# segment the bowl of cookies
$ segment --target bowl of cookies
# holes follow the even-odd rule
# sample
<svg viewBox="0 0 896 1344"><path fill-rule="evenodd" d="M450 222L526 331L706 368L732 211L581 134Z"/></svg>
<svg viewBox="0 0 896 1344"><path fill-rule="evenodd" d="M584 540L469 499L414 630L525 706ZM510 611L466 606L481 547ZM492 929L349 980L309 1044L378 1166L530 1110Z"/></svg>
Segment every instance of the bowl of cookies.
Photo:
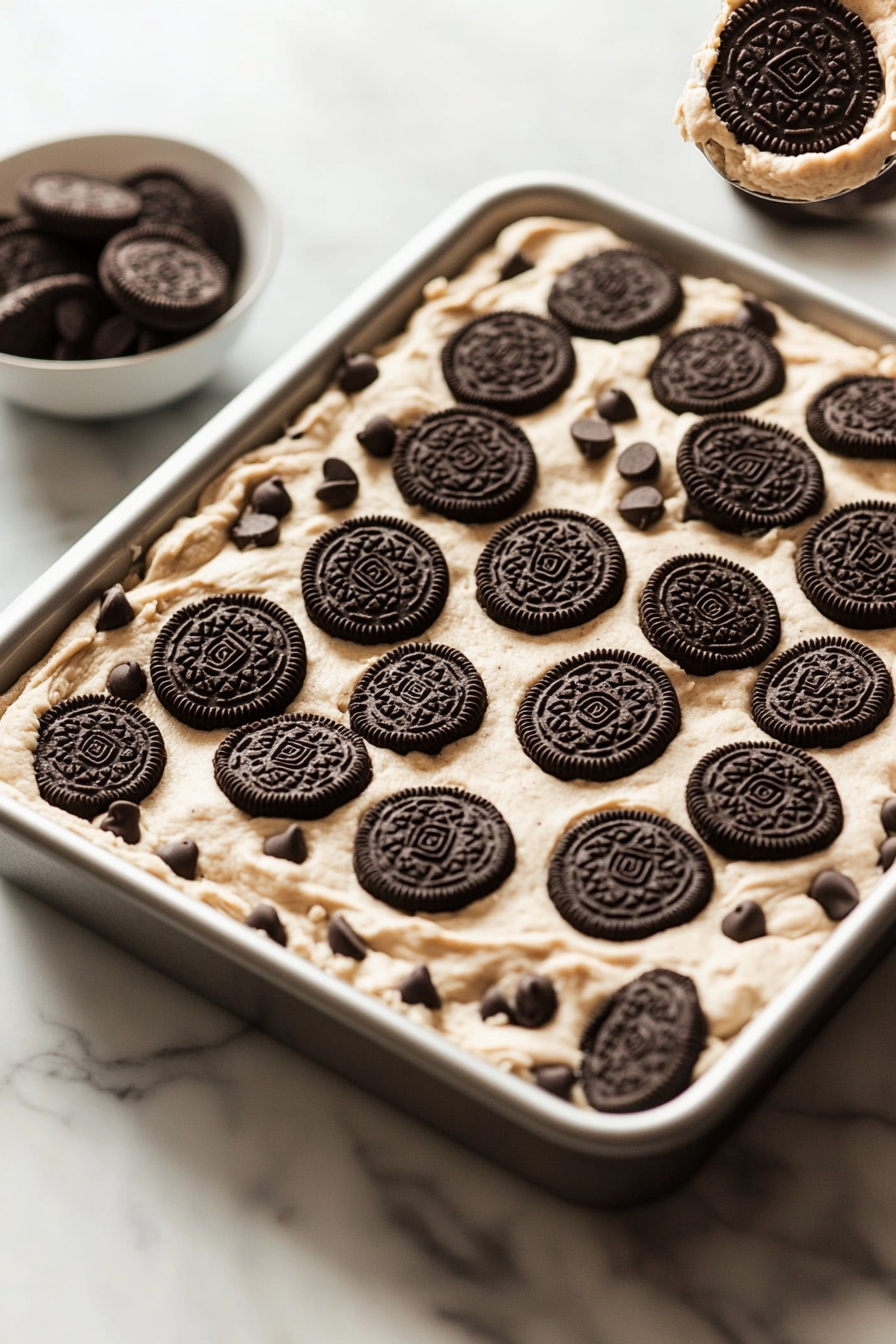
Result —
<svg viewBox="0 0 896 1344"><path fill-rule="evenodd" d="M181 141L139 134L97 134L43 144L0 161L0 394L19 405L53 415L80 418L106 418L148 411L189 393L214 374L244 328L252 308L271 277L279 254L279 229L274 211L255 185L233 165L210 152Z"/></svg>

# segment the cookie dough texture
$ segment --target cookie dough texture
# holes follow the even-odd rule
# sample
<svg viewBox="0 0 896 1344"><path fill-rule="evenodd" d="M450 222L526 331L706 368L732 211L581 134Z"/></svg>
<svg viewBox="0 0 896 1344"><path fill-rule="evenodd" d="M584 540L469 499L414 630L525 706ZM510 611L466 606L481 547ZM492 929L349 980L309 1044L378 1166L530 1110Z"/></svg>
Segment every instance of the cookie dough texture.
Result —
<svg viewBox="0 0 896 1344"><path fill-rule="evenodd" d="M818 870L837 867L866 894L875 883L880 805L896 785L892 715L874 735L816 755L834 777L846 810L843 834L826 852L780 864L729 862L708 850L716 886L708 906L688 923L627 944L588 938L565 923L547 894L548 863L555 844L570 826L599 807L652 809L692 832L685 806L685 782L694 765L714 744L762 738L748 711L758 668L692 678L649 645L638 626L638 598L651 572L672 555L703 550L752 568L777 597L782 620L781 650L814 637L843 633L810 605L794 579L794 552L810 522L749 540L681 517L685 497L674 468L678 443L697 417L670 413L652 398L648 373L661 341L655 334L614 344L574 337L578 369L571 385L552 406L519 420L536 450L540 476L528 508L572 508L593 514L615 531L625 554L629 575L620 602L585 625L544 637L526 636L492 622L475 601L475 561L497 526L453 522L403 503L388 461L365 455L355 435L377 413L404 425L453 403L440 369L443 343L463 322L504 307L545 314L551 282L570 263L596 250L625 245L603 227L546 218L517 221L456 280L434 279L404 332L378 351L380 379L351 398L332 387L303 413L292 432L240 459L207 488L193 516L180 519L146 555L145 576L126 583L136 619L118 630L96 632L94 603L0 702L0 790L209 906L242 920L258 901L272 901L284 922L291 951L508 1071L526 1078L543 1063L578 1065L581 1030L606 997L644 971L664 966L694 978L711 1034L697 1071L704 1069L810 958L835 927L806 891ZM163 622L187 603L230 590L262 594L284 607L300 624L308 648L308 677L289 710L323 714L347 724L350 695L364 671L386 651L328 638L304 611L299 574L309 546L335 522L367 513L411 519L437 541L449 564L451 587L445 609L423 638L463 650L483 677L490 700L481 729L431 757L370 747L374 780L361 796L320 821L303 823L309 858L299 866L263 854L264 839L284 827L281 819L250 818L231 805L214 783L212 757L227 730L193 730L166 713L150 689L138 703L163 732L169 761L162 782L142 805L140 844L133 846L40 800L31 757L41 714L67 696L103 692L111 667L133 658L145 668ZM628 777L608 783L566 782L543 773L520 749L513 714L528 688L562 659L596 648L624 649L649 658L668 673L682 706L682 729L659 759ZM413 786L452 786L483 796L499 808L516 837L517 867L496 893L456 913L408 916L367 895L353 875L352 846L360 818L379 799ZM805 437L805 406L822 386L843 373L896 371L896 355L855 347L776 308L786 388L750 413ZM615 453L588 463L575 446L569 428L612 386L632 397L640 418L616 426L618 450L645 439L658 447L666 512L646 534L624 524L616 508L627 486L615 469ZM275 548L238 552L227 534L256 483L281 475L295 503ZM537 1031L479 1018L479 998L497 984L511 1001L521 975L549 975L560 999L555 1019ZM819 452L830 508L854 499L888 497L896 487L896 463L849 460ZM732 319L742 292L732 284L684 276L686 302L674 330ZM361 479L358 501L334 517L314 497L327 455L348 461ZM745 899L763 907L769 936L741 945L722 935L721 919ZM199 876L183 882L152 852L159 844L193 838L199 846ZM371 948L361 962L332 953L326 938L328 918L340 911ZM396 987L420 962L428 965L444 1006L403 1005ZM896 630L862 635L892 670ZM499 284L500 266L519 249L537 266Z"/></svg>
<svg viewBox="0 0 896 1344"><path fill-rule="evenodd" d="M884 97L859 137L827 153L810 153L791 156L778 155L739 143L714 110L706 85L717 58L720 36L729 18L747 0L724 0L713 31L695 55L691 74L674 115L684 140L690 140L701 149L716 169L732 183L749 191L791 201L817 201L857 188L876 177L896 150L896 9L890 0L842 0L845 8L854 11L864 22L875 41L884 79Z"/></svg>

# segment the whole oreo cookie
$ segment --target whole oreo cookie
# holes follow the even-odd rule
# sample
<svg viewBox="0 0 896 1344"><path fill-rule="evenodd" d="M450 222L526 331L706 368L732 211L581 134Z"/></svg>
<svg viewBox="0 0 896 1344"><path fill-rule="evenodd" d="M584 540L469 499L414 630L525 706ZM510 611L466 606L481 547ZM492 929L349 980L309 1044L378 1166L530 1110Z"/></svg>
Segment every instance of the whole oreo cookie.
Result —
<svg viewBox="0 0 896 1344"><path fill-rule="evenodd" d="M595 1110L622 1113L646 1110L674 1098L689 1085L695 1065L705 1045L707 1028L695 986L691 978L663 968L646 972L617 991L604 1004L586 1028L582 1038L582 1081L586 1099Z"/></svg>
<svg viewBox="0 0 896 1344"><path fill-rule="evenodd" d="M763 332L719 324L691 329L677 336L662 349L650 371L651 384L657 400L675 413L694 412L698 414L725 413L743 411L781 392L785 383L785 368L779 352Z"/></svg>
<svg viewBox="0 0 896 1344"><path fill-rule="evenodd" d="M493 410L460 406L423 417L402 434L393 457L394 478L405 501L457 521L475 523L497 522L505 519L528 501L535 484L538 466L528 437L512 419Z"/></svg>
<svg viewBox="0 0 896 1344"><path fill-rule="evenodd" d="M713 888L713 873L706 855L693 837L668 819L655 813L608 808L585 817L562 836L551 857L548 878L549 895L562 916L571 926L587 936L622 941L640 939L689 921L707 905Z"/></svg>
<svg viewBox="0 0 896 1344"><path fill-rule="evenodd" d="M0 294L4 294L21 286L49 276L72 274L89 274L90 264L76 246L61 238L42 231L33 218L22 216L0 225Z"/></svg>
<svg viewBox="0 0 896 1344"><path fill-rule="evenodd" d="M707 90L717 115L741 144L783 156L829 152L857 138L876 109L884 87L881 66L872 34L857 13L834 0L801 0L797 4L776 0L749 0L729 16L719 38L718 57L707 81Z"/></svg>
<svg viewBox="0 0 896 1344"><path fill-rule="evenodd" d="M85 274L50 275L23 285L0 297L0 352L27 358L45 359L52 358L58 339L55 318L56 309L63 301L77 295L93 295L96 291L92 282Z"/></svg>
<svg viewBox="0 0 896 1344"><path fill-rule="evenodd" d="M847 457L878 459L896 459L896 380L885 376L855 375L841 378L827 385L811 401L806 413L807 426L814 440L828 451Z"/></svg>
<svg viewBox="0 0 896 1344"><path fill-rule="evenodd" d="M722 557L699 554L671 557L654 572L643 589L639 609L639 622L644 635L657 648L691 675L705 675L757 665L770 655L780 640L780 617L772 594L752 572Z"/></svg>
<svg viewBox="0 0 896 1344"><path fill-rule="evenodd" d="M859 629L888 628L896 624L896 504L882 501L869 501L844 505L821 518L804 537L797 557L796 576L806 596L822 614L848 628Z"/></svg>
<svg viewBox="0 0 896 1344"><path fill-rule="evenodd" d="M380 517L362 517L349 520L325 532L311 547L302 566L303 595L308 615L315 624L332 636L367 645L418 637L439 617L447 598L449 583L447 564L437 545L423 530L404 520Z"/></svg>
<svg viewBox="0 0 896 1344"><path fill-rule="evenodd" d="M198 730L231 727L282 712L295 697L303 684L306 670L306 651L301 631L288 613L266 598L248 592L210 597L182 608L165 625L154 643L150 668L154 691L165 708L181 721Z"/></svg>
<svg viewBox="0 0 896 1344"><path fill-rule="evenodd" d="M222 260L195 235L170 226L147 225L117 233L104 248L99 261L100 281L109 298L135 320L164 331L189 333L207 325L223 313L229 301L230 276Z"/></svg>
<svg viewBox="0 0 896 1344"><path fill-rule="evenodd" d="M530 688L521 702L516 717L516 732L525 753L545 772L563 780L581 779L607 781L630 775L656 759L664 752L682 724L677 696L665 672L645 658L628 652L598 650L581 654L559 663Z"/></svg>
<svg viewBox="0 0 896 1344"><path fill-rule="evenodd" d="M254 723L233 730L218 747L214 759L214 777L220 789L236 807L252 816L290 817L296 820L314 820L326 816L363 792L372 778L371 762L362 739L348 728L328 718L313 714L294 714Z"/></svg>
<svg viewBox="0 0 896 1344"><path fill-rule="evenodd" d="M662 257L636 249L609 249L580 260L559 275L550 292L547 304L552 315L566 325L575 336L618 342L655 332L675 319L683 306L683 293L676 273Z"/></svg>
<svg viewBox="0 0 896 1344"><path fill-rule="evenodd" d="M592 517L571 510L551 509L526 514L498 529L483 551L476 566L477 600L493 621L524 633L539 635L584 624L615 604L621 596L626 578L625 558L614 535L606 525Z"/></svg>
<svg viewBox="0 0 896 1344"><path fill-rule="evenodd" d="M834 748L872 732L888 714L894 702L893 680L880 657L866 646L846 638L830 637L804 642L782 653L765 667L754 687L751 702L752 717L763 731L785 743L804 748Z"/></svg>
<svg viewBox="0 0 896 1344"><path fill-rule="evenodd" d="M476 732L481 725L487 705L487 694L481 678L472 663L459 651L439 644L409 644L391 651L378 660L360 679L351 697L349 708L352 729L374 745L403 754L416 750L435 756L448 744Z"/></svg>
<svg viewBox="0 0 896 1344"><path fill-rule="evenodd" d="M102 241L135 223L140 213L141 203L137 193L119 184L78 174L63 172L42 172L22 180L17 187L17 195L23 211L34 218L43 227L66 236L94 241Z"/></svg>
<svg viewBox="0 0 896 1344"><path fill-rule="evenodd" d="M235 215L226 197L210 181L180 168L151 166L140 170L126 179L124 184L139 194L142 205L139 223L170 225L187 230L199 237L222 259L232 274L239 263L241 247L240 231Z"/></svg>
<svg viewBox="0 0 896 1344"><path fill-rule="evenodd" d="M843 821L841 802L833 780L825 769L806 753L786 745L750 742L721 746L704 757L693 770L687 783L686 804L691 821L702 838L727 859L755 861L803 857L828 847L841 832Z"/></svg>
<svg viewBox="0 0 896 1344"><path fill-rule="evenodd" d="M354 868L360 884L372 895L398 909L412 913L418 911L429 913L457 910L492 893L512 872L515 861L514 837L499 811L488 801L455 788L418 788L405 790L377 802L363 817L354 844Z"/></svg>
<svg viewBox="0 0 896 1344"><path fill-rule="evenodd" d="M810 448L800 438L777 426L734 415L718 415L699 420L686 434L678 450L677 469L689 498L704 518L726 531L743 534L757 534L775 527L790 527L820 510L824 497L824 481L820 467Z"/></svg>
<svg viewBox="0 0 896 1344"><path fill-rule="evenodd" d="M162 736L155 724L134 705L103 696L87 695L62 701L41 717L34 757L35 776L40 795L46 802L87 820L107 811L114 802L140 802L156 788L165 769L166 753Z"/></svg>
<svg viewBox="0 0 896 1344"><path fill-rule="evenodd" d="M453 334L443 349L442 366L447 384L457 400L484 406L513 415L526 415L542 409L556 400L570 384L575 372L575 355L566 329L557 323L530 313L511 311L498 311L472 320Z"/></svg>

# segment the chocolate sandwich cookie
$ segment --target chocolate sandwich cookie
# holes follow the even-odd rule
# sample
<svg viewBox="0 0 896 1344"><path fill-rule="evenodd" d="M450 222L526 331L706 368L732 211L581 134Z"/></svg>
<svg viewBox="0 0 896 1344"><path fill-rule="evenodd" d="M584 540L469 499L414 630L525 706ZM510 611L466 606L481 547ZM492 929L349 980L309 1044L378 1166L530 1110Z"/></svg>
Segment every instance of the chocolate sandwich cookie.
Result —
<svg viewBox="0 0 896 1344"><path fill-rule="evenodd" d="M872 732L890 712L894 698L893 681L883 661L869 647L843 637L827 637L804 642L778 655L761 673L752 692L751 713L761 730L785 743L804 748L835 748Z"/></svg>
<svg viewBox="0 0 896 1344"><path fill-rule="evenodd" d="M690 501L695 504L701 516L725 531L749 535L762 533L774 527L791 527L820 510L824 499L824 481L820 467L810 447L801 439L784 429L741 416L716 415L697 422L685 435L678 450L677 469Z"/></svg>
<svg viewBox="0 0 896 1344"><path fill-rule="evenodd" d="M590 937L622 941L636 940L690 921L707 905L713 888L713 874L708 859L696 839L665 817L647 811L610 808L588 815L563 835L551 855L548 877L548 893L563 918L575 929Z"/></svg>
<svg viewBox="0 0 896 1344"><path fill-rule="evenodd" d="M93 282L86 276L77 274L47 276L23 285L0 297L0 351L25 358L52 359L58 337L55 320L56 307L64 300L78 294L90 294L94 292Z"/></svg>
<svg viewBox="0 0 896 1344"><path fill-rule="evenodd" d="M556 400L570 384L575 372L575 355L566 329L558 323L530 313L511 311L498 311L472 320L453 334L442 351L442 368L448 386L457 400L484 406L513 415L527 415L542 409Z"/></svg>
<svg viewBox="0 0 896 1344"><path fill-rule="evenodd" d="M526 514L498 529L483 551L476 566L477 600L493 621L524 633L539 635L584 624L615 604L621 596L626 578L626 563L620 547L611 530L599 520L571 510L551 509Z"/></svg>
<svg viewBox="0 0 896 1344"><path fill-rule="evenodd" d="M455 788L411 788L389 796L373 806L363 817L354 844L354 865L357 878L366 891L395 908L411 913L420 911L428 914L461 909L495 891L512 872L516 858L513 834L498 810L489 801Z"/></svg>
<svg viewBox="0 0 896 1344"><path fill-rule="evenodd" d="M720 556L694 554L670 557L652 574L642 593L639 608L639 622L646 639L691 675L705 675L757 665L770 655L780 640L780 617L772 594L752 572Z"/></svg>
<svg viewBox="0 0 896 1344"><path fill-rule="evenodd" d="M435 756L448 744L476 732L481 725L487 705L487 694L481 678L472 663L459 651L439 644L410 644L391 651L378 660L360 679L351 697L349 707L351 727L374 746L386 748L403 755L414 750Z"/></svg>
<svg viewBox="0 0 896 1344"><path fill-rule="evenodd" d="M646 1110L670 1100L689 1086L695 1065L706 1043L707 1028L695 985L691 978L664 968L647 971L610 996L588 1024L582 1037L582 1082L587 1102L598 1111L625 1113Z"/></svg>
<svg viewBox="0 0 896 1344"><path fill-rule="evenodd" d="M682 725L677 696L665 672L645 658L630 652L597 650L570 658L555 666L528 690L516 714L516 732L523 750L543 771L563 780L581 779L607 781L628 776L660 757Z"/></svg>
<svg viewBox="0 0 896 1344"><path fill-rule="evenodd" d="M230 276L223 262L205 243L185 230L159 225L147 225L117 233L104 248L99 261L99 277L104 290L113 302L136 321L164 331L189 333L206 326L224 312L229 301Z"/></svg>
<svg viewBox="0 0 896 1344"><path fill-rule="evenodd" d="M750 742L729 744L716 749L703 758L693 770L687 783L686 804L691 820L701 837L725 858L750 861L773 860L802 857L828 847L841 832L843 821L841 802L833 779L817 761L794 747L776 744Z"/></svg>
<svg viewBox="0 0 896 1344"><path fill-rule="evenodd" d="M806 533L797 556L796 576L803 591L816 608L831 620L852 629L880 629L896 625L896 504L882 500L843 505L824 516Z"/></svg>
<svg viewBox="0 0 896 1344"><path fill-rule="evenodd" d="M20 216L0 225L0 294L4 294L21 286L49 276L71 274L90 274L90 264L78 249L66 240L42 231L35 220L27 216Z"/></svg>
<svg viewBox="0 0 896 1344"><path fill-rule="evenodd" d="M881 64L872 35L859 15L836 0L801 0L797 5L780 0L749 0L730 14L719 37L717 60L707 80L707 91L716 114L741 144L782 156L829 152L858 138L876 108L884 89Z"/></svg>
<svg viewBox="0 0 896 1344"><path fill-rule="evenodd" d="M300 691L306 673L306 653L302 633L290 614L268 599L249 592L210 597L182 608L164 626L153 646L150 669L155 694L170 713L193 728L208 730L251 722L283 711Z"/></svg>
<svg viewBox="0 0 896 1344"><path fill-rule="evenodd" d="M692 412L703 415L743 411L781 392L785 383L785 368L779 352L768 337L758 330L745 330L729 325L718 324L688 330L673 339L661 351L649 372L654 395L661 404L676 413Z"/></svg>
<svg viewBox="0 0 896 1344"><path fill-rule="evenodd" d="M549 293L548 308L553 316L564 323L575 336L617 342L657 332L677 317L683 305L683 294L677 274L661 256L637 249L609 249L579 260L559 275Z"/></svg>
<svg viewBox="0 0 896 1344"><path fill-rule="evenodd" d="M236 807L252 816L290 817L296 820L314 820L326 816L360 794L369 785L372 775L371 763L362 738L343 725L317 714L292 714L237 728L224 739L214 755L214 776L219 788Z"/></svg>
<svg viewBox="0 0 896 1344"><path fill-rule="evenodd" d="M137 192L141 199L140 224L163 224L185 229L199 237L217 254L233 274L238 266L241 248L240 231L235 215L226 197L210 181L180 168L151 166L125 178L124 185Z"/></svg>
<svg viewBox="0 0 896 1344"><path fill-rule="evenodd" d="M42 227L65 236L99 242L134 224L140 215L141 201L137 193L119 184L78 174L63 172L42 172L23 179L17 186L18 199L23 212L34 218Z"/></svg>
<svg viewBox="0 0 896 1344"><path fill-rule="evenodd" d="M34 757L35 776L40 795L46 802L87 820L107 811L114 802L140 802L157 787L167 762L163 737L154 723L133 705L103 696L89 695L63 700L41 717Z"/></svg>
<svg viewBox="0 0 896 1344"><path fill-rule="evenodd" d="M406 502L460 522L481 523L503 521L528 501L536 482L537 464L531 445L523 430L509 417L489 409L461 406L424 416L401 435L393 459L393 472L396 484Z"/></svg>
<svg viewBox="0 0 896 1344"><path fill-rule="evenodd" d="M822 447L833 453L848 457L875 459L896 459L896 380L885 376L855 375L838 379L824 387L811 401L806 412L807 427L814 440Z"/></svg>
<svg viewBox="0 0 896 1344"><path fill-rule="evenodd" d="M420 636L439 616L447 598L449 582L447 565L438 546L423 530L404 520L381 517L353 518L325 532L311 547L302 566L302 587L306 609L311 620L329 635L367 645L395 642Z"/></svg>

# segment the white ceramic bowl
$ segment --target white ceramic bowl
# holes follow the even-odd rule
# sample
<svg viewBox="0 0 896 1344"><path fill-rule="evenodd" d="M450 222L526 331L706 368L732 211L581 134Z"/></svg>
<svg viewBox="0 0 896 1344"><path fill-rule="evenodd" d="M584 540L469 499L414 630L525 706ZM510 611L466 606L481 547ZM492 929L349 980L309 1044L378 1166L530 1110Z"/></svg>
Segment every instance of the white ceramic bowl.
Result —
<svg viewBox="0 0 896 1344"><path fill-rule="evenodd" d="M270 279L279 254L280 232L275 212L251 181L233 165L201 148L176 140L139 134L97 134L43 144L0 161L0 214L16 213L15 185L23 175L46 170L75 171L116 180L144 166L169 165L200 173L226 194L238 218L244 249L231 308L209 327L174 345L144 354L104 360L72 361L36 360L0 353L0 395L23 406L57 416L84 418L105 418L133 414L161 406L187 394L213 375L245 326L251 308Z"/></svg>

